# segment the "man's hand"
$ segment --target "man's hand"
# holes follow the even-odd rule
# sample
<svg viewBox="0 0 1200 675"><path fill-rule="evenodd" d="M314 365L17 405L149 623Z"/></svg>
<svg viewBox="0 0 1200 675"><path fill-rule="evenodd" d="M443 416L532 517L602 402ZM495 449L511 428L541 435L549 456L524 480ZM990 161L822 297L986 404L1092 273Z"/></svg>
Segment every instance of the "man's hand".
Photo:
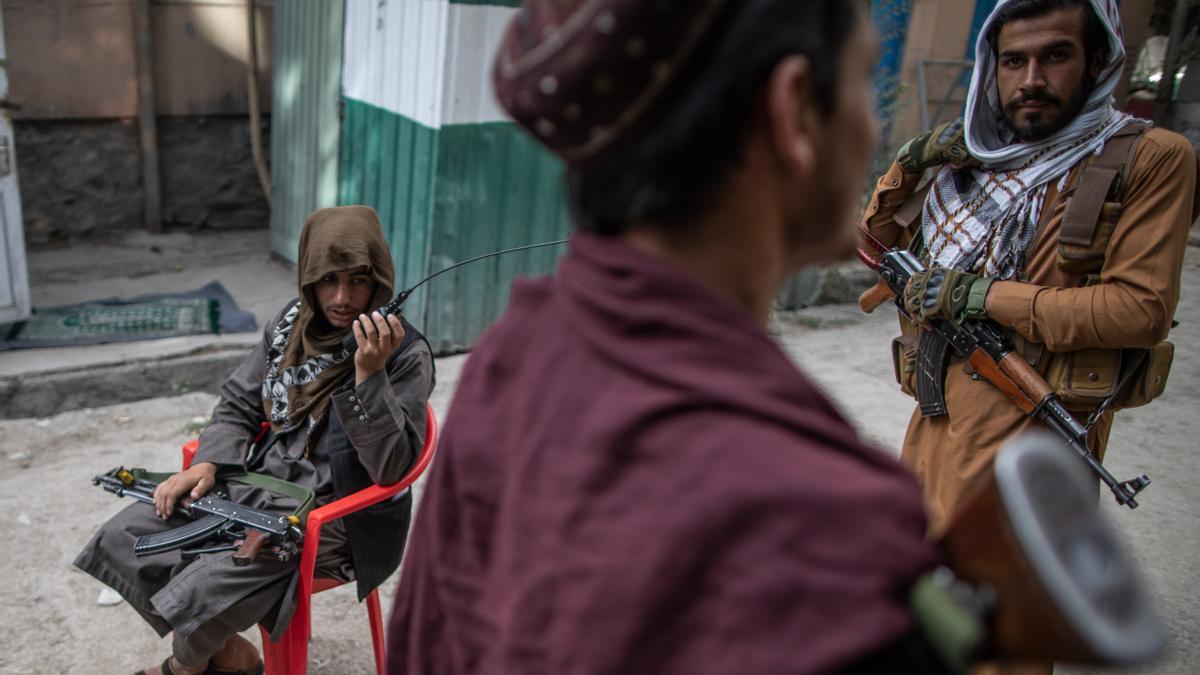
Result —
<svg viewBox="0 0 1200 675"><path fill-rule="evenodd" d="M173 513L176 502L186 494L193 501L201 498L214 486L217 465L206 462L201 462L193 465L189 468L172 476L159 484L155 489L153 493L156 515L166 520Z"/></svg>
<svg viewBox="0 0 1200 675"><path fill-rule="evenodd" d="M352 328L357 344L357 350L355 354L356 378L355 385L360 384L375 373L383 369L389 356L402 342L405 336L404 329L397 315L389 315L386 319L377 311L368 316L363 313L354 323Z"/></svg>
<svg viewBox="0 0 1200 675"><path fill-rule="evenodd" d="M904 173L919 174L931 167L949 164L957 169L977 163L970 155L966 145L963 120L961 118L938 126L908 141L899 151L897 161Z"/></svg>
<svg viewBox="0 0 1200 675"><path fill-rule="evenodd" d="M992 282L991 278L942 267L934 267L912 276L905 287L903 297L904 306L912 318L922 322L934 320L960 321L964 319L979 318L986 315L984 310L987 292Z"/></svg>

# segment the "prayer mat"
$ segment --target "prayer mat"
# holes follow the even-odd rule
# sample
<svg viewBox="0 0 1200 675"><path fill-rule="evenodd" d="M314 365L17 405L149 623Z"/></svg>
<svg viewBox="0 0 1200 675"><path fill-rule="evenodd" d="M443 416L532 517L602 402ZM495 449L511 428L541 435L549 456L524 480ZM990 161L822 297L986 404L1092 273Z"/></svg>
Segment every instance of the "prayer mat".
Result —
<svg viewBox="0 0 1200 675"><path fill-rule="evenodd" d="M35 309L29 319L0 327L0 350L93 344L163 338L190 335L250 331L257 329L253 315L239 309L226 289L215 281L203 287L189 292L145 295L127 299L107 299L51 308Z"/></svg>

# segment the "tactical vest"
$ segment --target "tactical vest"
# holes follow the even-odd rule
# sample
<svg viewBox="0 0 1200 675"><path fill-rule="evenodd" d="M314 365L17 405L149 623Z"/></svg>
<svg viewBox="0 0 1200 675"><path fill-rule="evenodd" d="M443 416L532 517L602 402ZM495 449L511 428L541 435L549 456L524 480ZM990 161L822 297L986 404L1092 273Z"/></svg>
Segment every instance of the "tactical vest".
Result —
<svg viewBox="0 0 1200 675"><path fill-rule="evenodd" d="M1129 123L1107 141L1100 154L1087 158L1059 195L1066 205L1058 237L1057 267L1082 277L1081 286L1096 283L1104 264L1107 248L1120 217L1124 193L1139 141L1151 124L1139 120ZM1051 353L1041 345L1028 342L1009 330L1017 349L1031 365L1035 366L1068 407L1085 413L1108 401L1115 408L1129 408L1146 404L1163 392L1173 357L1173 344L1165 341L1150 349L1086 349L1060 354ZM893 362L897 379L905 392L917 397L925 414L945 414L935 401L921 401L914 378L919 347L917 327L902 320L902 336L893 342ZM909 196L894 215L894 220L909 231L922 215L926 198L935 181L930 180ZM1049 204L1041 217L1049 218L1051 210ZM947 362L940 367L944 377Z"/></svg>

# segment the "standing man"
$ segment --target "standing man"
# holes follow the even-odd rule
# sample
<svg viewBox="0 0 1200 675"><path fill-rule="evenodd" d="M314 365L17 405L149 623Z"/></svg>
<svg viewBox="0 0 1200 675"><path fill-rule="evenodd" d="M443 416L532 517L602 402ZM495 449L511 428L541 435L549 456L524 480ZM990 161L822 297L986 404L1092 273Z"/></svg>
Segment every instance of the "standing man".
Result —
<svg viewBox="0 0 1200 675"><path fill-rule="evenodd" d="M772 301L787 276L801 266L843 259L853 250L856 197L878 138L870 79L878 48L861 2L841 0L702 0L694 3L629 0L530 0L509 26L493 71L498 100L541 143L565 160L576 233L555 277L515 283L508 310L477 343L461 377L414 529L389 628L389 672L428 675L478 673L716 673L935 672L914 642L906 589L935 561L915 480L885 453L863 442L825 396L790 361L765 331Z"/></svg>
<svg viewBox="0 0 1200 675"><path fill-rule="evenodd" d="M1113 109L1112 94L1126 61L1116 0L1001 0L981 30L965 121L944 125L909 142L879 182L863 223L883 243L914 249L932 266L927 274L915 277L905 293L906 308L919 320L972 321L986 316L1009 330L1020 353L1042 373L1083 422L1112 394L1114 406L1094 417L1088 441L1092 453L1102 459L1115 408L1141 405L1158 393L1136 386L1147 371L1165 377L1170 348L1160 345L1170 330L1179 294L1181 266L1189 229L1197 214L1197 159L1189 142L1174 132L1153 128ZM982 482L1001 443L1035 423L959 359L941 360L935 348L923 354L928 378L944 385L944 402L924 391L906 435L901 458L922 480L933 531L940 531L970 493ZM898 378L905 392L914 393L917 354L930 348L930 333L901 317L902 335L893 345ZM927 169L933 175L925 190L916 190Z"/></svg>

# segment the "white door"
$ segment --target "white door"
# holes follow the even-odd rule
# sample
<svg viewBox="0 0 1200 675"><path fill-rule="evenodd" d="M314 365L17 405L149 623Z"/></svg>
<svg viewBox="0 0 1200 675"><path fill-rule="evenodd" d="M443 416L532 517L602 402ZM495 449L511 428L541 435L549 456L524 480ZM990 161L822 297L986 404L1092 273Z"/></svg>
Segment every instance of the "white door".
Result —
<svg viewBox="0 0 1200 675"><path fill-rule="evenodd" d="M6 323L28 318L30 311L30 301L23 235L23 225L16 168L16 160L12 124L5 107L0 110L0 147L0 323ZM6 53L3 40L3 19L0 15L0 102L8 96L8 82L6 68Z"/></svg>

